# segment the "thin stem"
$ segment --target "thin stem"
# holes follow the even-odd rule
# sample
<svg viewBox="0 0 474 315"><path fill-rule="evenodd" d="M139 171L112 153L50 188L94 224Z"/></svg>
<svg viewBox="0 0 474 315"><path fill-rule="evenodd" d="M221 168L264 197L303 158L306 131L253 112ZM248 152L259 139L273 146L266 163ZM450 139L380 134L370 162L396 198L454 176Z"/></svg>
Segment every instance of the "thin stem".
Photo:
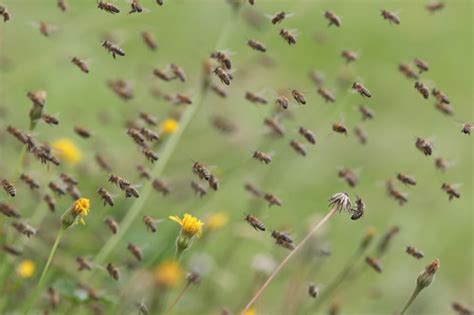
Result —
<svg viewBox="0 0 474 315"><path fill-rule="evenodd" d="M422 288L417 285L415 289L404 307L400 314L400 315L404 315L407 310L409 307L419 294L421 292Z"/></svg>
<svg viewBox="0 0 474 315"><path fill-rule="evenodd" d="M169 314L174 307L179 301L182 297L190 285L192 283L188 281L184 288L183 288L179 294L173 302L164 313L164 315L165 315Z"/></svg>
<svg viewBox="0 0 474 315"><path fill-rule="evenodd" d="M245 314L248 309L255 303L266 288L275 277L283 268L288 262L298 251L314 233L318 231L337 211L338 209L337 207L333 207L321 220L318 224L314 226L301 242L295 247L295 249L290 252L280 264L273 272L267 280L260 288L246 306L242 312L242 315Z"/></svg>

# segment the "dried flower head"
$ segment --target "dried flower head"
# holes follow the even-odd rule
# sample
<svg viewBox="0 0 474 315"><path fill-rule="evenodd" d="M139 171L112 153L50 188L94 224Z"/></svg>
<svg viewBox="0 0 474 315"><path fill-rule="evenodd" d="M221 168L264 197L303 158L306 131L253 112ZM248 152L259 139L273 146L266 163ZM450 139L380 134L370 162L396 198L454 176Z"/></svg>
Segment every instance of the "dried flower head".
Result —
<svg viewBox="0 0 474 315"><path fill-rule="evenodd" d="M343 192L341 192L333 195L329 200L329 206L335 208L340 212L344 210L349 211L352 209L352 205L349 197L347 193Z"/></svg>

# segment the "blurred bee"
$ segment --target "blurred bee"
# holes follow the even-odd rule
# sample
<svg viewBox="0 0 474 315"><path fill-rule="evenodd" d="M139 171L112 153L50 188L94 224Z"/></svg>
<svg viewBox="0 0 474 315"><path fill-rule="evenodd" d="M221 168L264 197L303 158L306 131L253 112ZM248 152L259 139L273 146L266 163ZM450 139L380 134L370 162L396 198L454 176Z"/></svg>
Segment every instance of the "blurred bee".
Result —
<svg viewBox="0 0 474 315"><path fill-rule="evenodd" d="M111 217L107 217L104 221L105 225L106 224L113 234L116 234L118 231L119 227L117 222Z"/></svg>
<svg viewBox="0 0 474 315"><path fill-rule="evenodd" d="M21 222L13 222L12 225L19 233L24 235L28 237L29 238L34 235L36 234L36 229L25 223Z"/></svg>
<svg viewBox="0 0 474 315"><path fill-rule="evenodd" d="M143 258L143 254L141 249L135 245L131 243L129 243L127 247L127 248L132 255L139 261L141 261Z"/></svg>
<svg viewBox="0 0 474 315"><path fill-rule="evenodd" d="M67 11L67 5L65 1L66 0L58 0L57 2L57 6L58 6L60 10L64 12Z"/></svg>
<svg viewBox="0 0 474 315"><path fill-rule="evenodd" d="M341 56L345 59L347 64L348 64L357 60L358 58L358 54L356 52L347 50L343 50L341 53Z"/></svg>
<svg viewBox="0 0 474 315"><path fill-rule="evenodd" d="M127 180L119 176L115 175L111 174L113 175L110 175L108 181L114 184L120 188L121 190L125 190L126 188L131 186L130 182Z"/></svg>
<svg viewBox="0 0 474 315"><path fill-rule="evenodd" d="M104 188L100 187L97 191L98 194L103 201L104 206L107 205L111 206L112 208L114 205L114 203L112 195L106 190Z"/></svg>
<svg viewBox="0 0 474 315"><path fill-rule="evenodd" d="M155 233L157 230L157 220L156 220L149 216L145 215L143 218L143 221L147 228L147 229L153 233Z"/></svg>
<svg viewBox="0 0 474 315"><path fill-rule="evenodd" d="M142 300L140 303L136 303L136 305L138 309L139 315L149 315L150 313L148 308L144 303Z"/></svg>
<svg viewBox="0 0 474 315"><path fill-rule="evenodd" d="M105 2L101 0L98 3L98 8L107 12L113 14L119 13L120 11L118 7L111 3Z"/></svg>
<svg viewBox="0 0 474 315"><path fill-rule="evenodd" d="M208 182L210 187L215 191L217 191L219 188L219 180L215 176L211 174L210 178Z"/></svg>
<svg viewBox="0 0 474 315"><path fill-rule="evenodd" d="M217 60L220 64L222 68L226 70L230 70L232 67L232 63L230 58L228 54L225 53L220 51L216 51L216 52L211 53L210 57Z"/></svg>
<svg viewBox="0 0 474 315"><path fill-rule="evenodd" d="M369 108L363 105L360 105L359 108L359 110L362 115L362 120L371 119L373 119L375 115L372 109Z"/></svg>
<svg viewBox="0 0 474 315"><path fill-rule="evenodd" d="M109 274L114 280L118 281L120 276L118 268L117 268L110 263L108 263L106 267L107 270Z"/></svg>
<svg viewBox="0 0 474 315"><path fill-rule="evenodd" d="M71 196L74 201L80 198L81 198L81 193L76 186L70 185L69 184L66 188L66 192Z"/></svg>
<svg viewBox="0 0 474 315"><path fill-rule="evenodd" d="M223 133L230 134L236 131L237 127L234 123L223 116L215 116L211 118L211 122L214 127L219 131Z"/></svg>
<svg viewBox="0 0 474 315"><path fill-rule="evenodd" d="M139 174L140 178L143 178L147 180L151 180L152 177L149 171L142 165L138 165L136 168Z"/></svg>
<svg viewBox="0 0 474 315"><path fill-rule="evenodd" d="M111 170L110 164L104 159L104 157L99 154L96 154L95 157L95 159L97 163L101 169L107 172L110 172Z"/></svg>
<svg viewBox="0 0 474 315"><path fill-rule="evenodd" d="M315 70L311 70L309 73L309 77L318 88L321 87L324 82L324 74L319 71Z"/></svg>
<svg viewBox="0 0 474 315"><path fill-rule="evenodd" d="M412 186L416 185L416 181L415 178L412 177L404 174L402 173L398 173L397 175L397 179L404 184L408 185L412 185Z"/></svg>
<svg viewBox="0 0 474 315"><path fill-rule="evenodd" d="M279 198L274 195L270 193L266 193L264 194L264 198L268 203L270 208L273 205L282 206L282 202Z"/></svg>
<svg viewBox="0 0 474 315"><path fill-rule="evenodd" d="M255 4L255 0L248 0L248 1L250 5L254 5Z"/></svg>
<svg viewBox="0 0 474 315"><path fill-rule="evenodd" d="M253 155L253 158L265 164L270 164L272 161L272 157L268 154L261 151L255 151Z"/></svg>
<svg viewBox="0 0 474 315"><path fill-rule="evenodd" d="M295 89L292 90L292 95L295 100L298 104L306 104L306 99L304 95L302 93Z"/></svg>
<svg viewBox="0 0 474 315"><path fill-rule="evenodd" d="M65 193L64 189L60 187L56 184L53 182L49 182L48 186L57 196L61 196L66 194Z"/></svg>
<svg viewBox="0 0 474 315"><path fill-rule="evenodd" d="M245 183L244 187L246 191L250 192L253 196L258 197L262 197L263 193L262 190L256 187L252 184L250 183Z"/></svg>
<svg viewBox="0 0 474 315"><path fill-rule="evenodd" d="M352 170L348 168L344 168L338 171L338 176L346 181L346 183L351 187L355 187L358 183L358 179L359 181L357 174Z"/></svg>
<svg viewBox="0 0 474 315"><path fill-rule="evenodd" d="M277 242L288 243L293 243L293 240L290 235L284 232L273 230L271 234L271 237L275 239Z"/></svg>
<svg viewBox="0 0 474 315"><path fill-rule="evenodd" d="M1 183L3 188L7 194L11 197L15 197L16 195L16 189L14 185L7 180L6 179L2 179Z"/></svg>
<svg viewBox="0 0 474 315"><path fill-rule="evenodd" d="M165 71L166 70L160 69L154 69L153 72L154 75L164 81L168 81L172 80L172 77L169 76Z"/></svg>
<svg viewBox="0 0 474 315"><path fill-rule="evenodd" d="M66 184L70 186L75 186L79 184L79 181L68 175L64 173L61 173L60 176L61 180Z"/></svg>
<svg viewBox="0 0 474 315"><path fill-rule="evenodd" d="M267 117L266 119L265 117L264 124L267 126L273 131L273 133L281 137L284 136L285 132L283 127L279 121L275 118L271 117Z"/></svg>
<svg viewBox="0 0 474 315"><path fill-rule="evenodd" d="M21 174L20 176L20 180L21 180L29 186L30 190L38 189L40 187L36 180L35 180L29 176L25 174Z"/></svg>
<svg viewBox="0 0 474 315"><path fill-rule="evenodd" d="M284 20L287 15L288 14L283 11L281 11L277 13L271 18L271 23L275 25L280 23Z"/></svg>
<svg viewBox="0 0 474 315"><path fill-rule="evenodd" d="M325 11L324 16L329 22L328 26L334 25L338 27L342 26L341 25L341 21L339 17L332 12L330 11Z"/></svg>
<svg viewBox="0 0 474 315"><path fill-rule="evenodd" d="M140 4L138 0L132 0L130 4L131 5L131 9L128 13L128 14L137 13L142 13L144 9L143 8Z"/></svg>
<svg viewBox="0 0 474 315"><path fill-rule="evenodd" d="M429 65L424 61L418 58L415 58L414 61L415 66L419 69L419 72L420 74L429 70Z"/></svg>
<svg viewBox="0 0 474 315"><path fill-rule="evenodd" d="M102 47L104 47L108 52L109 54L110 52L115 60L116 56L116 55L123 56L125 56L125 54L124 50L117 45L107 40L106 40L102 43Z"/></svg>
<svg viewBox="0 0 474 315"><path fill-rule="evenodd" d="M164 4L164 0L156 0L156 3L161 6Z"/></svg>
<svg viewBox="0 0 474 315"><path fill-rule="evenodd" d="M78 263L79 267L78 266L78 271L87 270L92 270L92 265L88 260L83 257L76 257L76 262Z"/></svg>
<svg viewBox="0 0 474 315"><path fill-rule="evenodd" d="M19 250L13 247L6 244L3 244L2 247L5 252L11 255L16 256L21 256L23 253Z"/></svg>
<svg viewBox="0 0 474 315"><path fill-rule="evenodd" d="M59 124L59 120L55 117L47 114L43 114L41 118L42 118L45 123L49 125L57 125Z"/></svg>
<svg viewBox="0 0 474 315"><path fill-rule="evenodd" d="M177 65L172 63L171 65L170 63L170 68L174 76L180 80L180 81L185 82L186 80L186 75L183 69Z"/></svg>
<svg viewBox="0 0 474 315"><path fill-rule="evenodd" d="M252 48L255 50L262 52L266 52L267 49L266 48L262 43L254 40L248 40L247 44Z"/></svg>
<svg viewBox="0 0 474 315"><path fill-rule="evenodd" d="M225 71L226 70L220 67L216 67L213 72L221 81L223 83L226 85L230 85L230 82L233 78L233 76L229 73Z"/></svg>
<svg viewBox="0 0 474 315"><path fill-rule="evenodd" d="M452 305L453 310L457 312L458 315L470 315L474 314L474 310L470 309L466 306L458 302L453 302Z"/></svg>
<svg viewBox="0 0 474 315"><path fill-rule="evenodd" d="M142 152L146 159L152 163L157 162L159 158L157 154L156 153L152 151L152 149L146 146L142 148Z"/></svg>
<svg viewBox="0 0 474 315"><path fill-rule="evenodd" d="M298 131L300 135L302 135L309 143L314 144L316 143L316 139L314 133L310 130L306 128L302 127L299 127Z"/></svg>
<svg viewBox="0 0 474 315"><path fill-rule="evenodd" d="M284 109L287 109L289 105L289 101L288 98L282 95L281 95L276 98L275 103L277 105Z"/></svg>
<svg viewBox="0 0 474 315"><path fill-rule="evenodd" d="M159 179L154 179L152 183L152 187L157 191L161 193L164 196L168 195L171 191L171 188L169 184Z"/></svg>
<svg viewBox="0 0 474 315"><path fill-rule="evenodd" d="M446 183L443 183L441 187L442 190L447 193L449 197L449 201L450 201L454 198L460 198L460 194L459 191L454 188L454 186Z"/></svg>
<svg viewBox="0 0 474 315"><path fill-rule="evenodd" d="M434 1L436 2L432 2L426 5L425 7L430 13L434 13L434 12L442 10L445 6L445 3L441 1Z"/></svg>
<svg viewBox="0 0 474 315"><path fill-rule="evenodd" d="M193 173L194 173L202 180L210 181L209 180L211 176L211 172L207 169L208 168L199 162L194 162L193 166L192 167Z"/></svg>
<svg viewBox="0 0 474 315"><path fill-rule="evenodd" d="M312 298L316 298L318 296L319 292L318 288L313 284L310 284L308 288L308 293Z"/></svg>
<svg viewBox="0 0 474 315"><path fill-rule="evenodd" d="M408 200L407 194L400 191L396 189L392 180L388 180L386 184L388 194L396 200L397 200L400 206L404 205Z"/></svg>
<svg viewBox="0 0 474 315"><path fill-rule="evenodd" d="M157 124L157 118L149 114L144 112L140 112L139 115L140 119L141 119L149 125L154 126L158 125Z"/></svg>
<svg viewBox="0 0 474 315"><path fill-rule="evenodd" d="M155 50L159 47L158 46L154 37L150 32L144 31L140 33L142 34L141 35L143 40L148 47L149 48L154 51Z"/></svg>
<svg viewBox="0 0 474 315"><path fill-rule="evenodd" d="M332 130L337 133L345 134L347 137L347 128L341 123L333 123L332 126Z"/></svg>
<svg viewBox="0 0 474 315"><path fill-rule="evenodd" d="M81 137L85 139L89 138L91 137L91 133L87 130L84 128L79 126L75 126L73 131Z"/></svg>
<svg viewBox="0 0 474 315"><path fill-rule="evenodd" d="M249 214L247 214L244 219L257 231L265 231L266 229L266 228L263 222L262 222L254 216Z"/></svg>
<svg viewBox="0 0 474 315"><path fill-rule="evenodd" d="M132 127L127 129L127 135L131 137L134 142L141 147L146 147L145 138L140 131L134 127Z"/></svg>
<svg viewBox="0 0 474 315"><path fill-rule="evenodd" d="M447 96L441 90L434 88L432 90L432 94L439 102L447 104L450 104L450 102Z"/></svg>
<svg viewBox="0 0 474 315"><path fill-rule="evenodd" d="M7 132L13 136L19 141L24 144L26 144L28 140L28 138L27 134L23 131L17 128L12 126L8 126L6 130L7 130Z"/></svg>
<svg viewBox="0 0 474 315"><path fill-rule="evenodd" d="M439 170L444 171L449 167L451 163L447 160L440 157L435 159L435 167Z"/></svg>
<svg viewBox="0 0 474 315"><path fill-rule="evenodd" d="M428 99L429 97L429 91L428 87L419 81L416 81L414 86L425 99Z"/></svg>
<svg viewBox="0 0 474 315"><path fill-rule="evenodd" d="M303 144L303 143L300 142L295 140L291 140L290 142L290 146L294 149L295 152L303 156L306 156L307 153L305 148Z"/></svg>
<svg viewBox="0 0 474 315"><path fill-rule="evenodd" d="M432 149L433 149L432 145L428 140L418 137L416 139L415 146L426 156L430 156L432 153Z"/></svg>
<svg viewBox="0 0 474 315"><path fill-rule="evenodd" d="M107 81L107 84L110 89L118 96L122 99L126 101L132 99L134 96L133 89L130 83L122 79L118 79L116 80L111 80Z"/></svg>
<svg viewBox="0 0 474 315"><path fill-rule="evenodd" d="M399 67L399 71L404 74L407 78L412 79L418 79L419 77L419 75L409 66L411 65L405 64L400 64Z"/></svg>
<svg viewBox="0 0 474 315"><path fill-rule="evenodd" d="M88 298L91 300L95 300L93 301L99 300L100 296L99 295L95 289L83 283L78 282L77 285L81 290L84 290L87 295L87 299ZM97 315L99 315L98 313Z"/></svg>
<svg viewBox="0 0 474 315"><path fill-rule="evenodd" d="M49 303L52 309L53 309L57 308L60 302L60 297L59 293L54 289L55 288L49 287L47 291L47 295Z"/></svg>
<svg viewBox="0 0 474 315"><path fill-rule="evenodd" d="M139 198L139 194L138 190L135 187L131 186L127 186L124 191L125 193L125 197L128 198L132 197L137 198Z"/></svg>
<svg viewBox="0 0 474 315"><path fill-rule="evenodd" d="M446 115L451 116L454 114L454 108L450 105L442 102L438 102L435 104L435 108L439 110L441 112Z"/></svg>
<svg viewBox="0 0 474 315"><path fill-rule="evenodd" d="M49 211L54 213L56 208L56 202L54 198L51 195L47 194L46 194L43 199L46 203L48 207Z"/></svg>
<svg viewBox="0 0 474 315"><path fill-rule="evenodd" d="M411 246L406 246L406 253L407 253L412 256L416 258L416 259L420 259L424 257L424 254L422 252Z"/></svg>
<svg viewBox="0 0 474 315"><path fill-rule="evenodd" d="M3 21L6 22L10 20L10 14L6 7L0 5L0 17L1 15L3 17Z"/></svg>
<svg viewBox="0 0 474 315"><path fill-rule="evenodd" d="M260 104L266 104L268 103L267 99L260 95L252 92L247 91L245 94L245 99L253 103Z"/></svg>
<svg viewBox="0 0 474 315"><path fill-rule="evenodd" d="M211 85L211 90L216 94L221 97L224 98L228 97L227 96L227 92L225 90L218 86L214 84Z"/></svg>
<svg viewBox="0 0 474 315"><path fill-rule="evenodd" d="M71 61L74 65L76 65L81 71L85 73L89 73L89 68L86 62L85 62L77 57L73 57Z"/></svg>
<svg viewBox="0 0 474 315"><path fill-rule="evenodd" d="M352 89L358 92L361 96L365 97L369 97L369 99L372 95L368 89L361 83L357 82L354 82L352 86Z"/></svg>
<svg viewBox="0 0 474 315"><path fill-rule="evenodd" d="M400 24L400 20L398 16L394 13L390 12L386 10L381 10L381 15L384 19L389 21L390 23L394 23L394 24L398 25Z"/></svg>
<svg viewBox="0 0 474 315"><path fill-rule="evenodd" d="M463 123L463 128L462 126L461 132L467 135L470 135L471 133L471 131L474 125L471 123Z"/></svg>
<svg viewBox="0 0 474 315"><path fill-rule="evenodd" d="M333 94L328 90L324 88L320 87L319 87L317 91L320 96L326 101L324 102L335 102L335 98Z"/></svg>
<svg viewBox="0 0 474 315"><path fill-rule="evenodd" d="M368 140L368 136L366 132L360 127L355 127L354 131L356 136L361 144L364 145L366 144Z"/></svg>
<svg viewBox="0 0 474 315"><path fill-rule="evenodd" d="M186 104L188 105L192 104L192 102L191 98L183 94L177 93L175 96L175 104L178 105Z"/></svg>
<svg viewBox="0 0 474 315"><path fill-rule="evenodd" d="M371 257L367 256L365 260L368 265L373 268L376 272L380 273L382 272L382 268L379 260L376 259Z"/></svg>
<svg viewBox="0 0 474 315"><path fill-rule="evenodd" d="M39 90L37 91L31 91L27 92L27 97L32 101L34 105L39 105L37 106L43 107L46 101L47 93L47 92L43 90Z"/></svg>
<svg viewBox="0 0 474 315"><path fill-rule="evenodd" d="M281 29L279 33L280 35L289 45L296 44L296 35L289 30L285 29Z"/></svg>
<svg viewBox="0 0 474 315"><path fill-rule="evenodd" d="M55 28L51 26L47 23L43 21L40 21L39 24L39 28L40 32L43 36L47 37L52 34L55 29Z"/></svg>
<svg viewBox="0 0 474 315"><path fill-rule="evenodd" d="M207 190L205 186L197 182L193 181L191 181L191 187L197 196L201 198L207 194Z"/></svg>

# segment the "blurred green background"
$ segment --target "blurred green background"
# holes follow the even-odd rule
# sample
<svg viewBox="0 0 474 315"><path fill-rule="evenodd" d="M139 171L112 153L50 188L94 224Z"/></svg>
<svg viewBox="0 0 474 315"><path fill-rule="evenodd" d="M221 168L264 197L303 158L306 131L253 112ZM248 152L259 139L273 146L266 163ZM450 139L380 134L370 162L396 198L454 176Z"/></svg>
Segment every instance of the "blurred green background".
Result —
<svg viewBox="0 0 474 315"><path fill-rule="evenodd" d="M82 195L91 198L92 210L85 225L69 230L55 258L57 265L66 265L67 272L54 264L51 284L72 281L83 276L74 271L76 255L93 257L111 235L102 220L112 214L119 222L133 203L107 183L107 175L93 162L96 152L109 158L115 173L140 183L135 167L140 163L152 168L125 133L125 121L135 119L142 110L163 119L187 109L153 97L149 90L154 87L166 93L187 93L196 101L200 92L203 62L215 48L230 50L236 70L225 100L209 91L197 109L160 177L170 181L174 191L166 198L153 191L141 213L165 219L156 235L147 233L139 216L109 258L122 269L122 280L115 284L104 271L90 282L121 301L118 311L106 303L107 312L133 313L135 301L166 300L136 278L141 273L126 269L128 241L144 247L145 260L141 268L150 270L168 256L173 257L177 225L166 219L170 215L181 215L185 210L202 219L219 210L231 216L227 226L194 243L183 261L185 268L204 257L209 270L198 287L192 287L174 309L175 314L217 314L222 306L238 313L252 296L256 279L251 267L255 254L270 253L279 263L288 251L275 245L268 234L253 232L243 221L243 213L258 213L269 229L287 229L299 242L310 226L327 212L327 199L336 192L347 191L353 199L359 194L368 206L364 218L353 222L345 213L331 219L318 241L331 251L330 258L297 257L272 283L254 309L260 314L285 314L295 311L287 306L296 300L301 314L309 314L312 301L305 292L307 283L328 284L347 262L370 226L376 228L378 238L395 224L402 229L382 262L384 271L381 275L369 270L343 286L335 294L344 314L392 314L401 308L414 287L417 274L434 258L440 258L441 266L434 283L423 292L412 308L412 314L449 314L453 300L473 304L473 291L472 138L462 134L460 121L473 121L473 3L468 0L447 1L445 10L431 14L425 10L426 1L261 1L252 7L245 3L236 14L226 1L166 1L162 8L153 1L140 1L150 12L128 15L126 1L112 2L121 8L121 13L113 16L96 8L96 1L69 1L69 11L62 13L52 1L2 0L11 12L11 21L0 24L1 63L0 100L3 113L0 123L0 176L11 179L17 186L19 196L7 202L15 205L27 219L41 208L39 195L32 194L16 177L21 146L4 130L8 124L27 130L30 105L26 91L44 89L48 94L45 111L59 116L60 125L54 128L40 123L33 134L45 142L64 137L74 140L84 155L79 165L48 169L33 160L26 170L41 181L43 188L63 170L79 178ZM24 257L35 261L38 269L34 278L23 280L13 273L4 282L3 298L8 297L7 310L13 311L31 291L48 254L62 212L71 202L68 197L61 197L56 214L48 213L36 236L26 242ZM422 76L422 81L447 93L456 113L447 117L435 109L433 97L425 101L398 69L399 62L410 63L416 56L429 62L430 70ZM282 139L268 137L262 120L273 113L276 91L296 88L304 92L309 102L306 106L290 105L293 117L282 120L288 134ZM221 189L200 199L190 189L192 159L210 165L221 181ZM409 202L401 207L385 193L385 181L399 172L415 175L418 185L412 188L396 185L409 193ZM296 132L300 124L316 132L317 146L307 145L308 155L301 158L288 145L290 139L303 140ZM182 66L188 77L188 82L164 82L152 76L152 70L172 63ZM269 208L263 200L254 200L242 187L247 180L283 199L283 206ZM324 103L307 74L313 68L325 73L325 86L336 92L335 104ZM136 96L129 102L122 101L107 88L106 80L121 78L132 82ZM220 134L210 125L210 117L217 114L229 118L239 130L230 136ZM127 54L114 60L100 45L106 34L112 34ZM118 194L115 208L103 208L95 190L101 185ZM361 182L353 189L336 176L341 167L357 169ZM262 55L246 46L248 38L265 42L272 65L262 64ZM415 137L430 138L434 144L434 155L427 158L414 147ZM267 106L256 106L243 99L246 91L261 92L272 101ZM446 194L440 189L442 182L460 183L461 198L449 202ZM353 80L362 80L374 96L366 101L349 90ZM288 46L278 35L279 28L298 29L297 45ZM256 149L274 153L273 162L268 167L250 158ZM328 27L322 13L329 8L342 18L342 28ZM264 16L282 10L295 14L276 27ZM401 24L395 27L379 16L382 8L400 13ZM145 30L157 37L158 51L149 51L139 35ZM376 119L362 122L356 107L363 103L375 110ZM56 32L46 39L33 24L43 20L58 28ZM90 74L83 74L69 61L73 55L89 60ZM339 54L343 48L360 52L359 60L348 66ZM367 146L360 145L353 132L354 126L362 126L370 135ZM418 262L403 251L406 244L422 249L426 257ZM444 173L434 168L435 156L454 161L454 165ZM90 141L79 138L73 131L74 124L86 127L94 134ZM348 137L331 132L331 124L342 120L349 129ZM17 237L3 216L2 237L6 242ZM288 289L304 266L311 270L295 290ZM1 265L16 266L21 260L1 254ZM251 26L244 17L253 14L262 21L259 27ZM165 138L157 150L159 155L169 140ZM86 307L73 308L73 312L90 312ZM15 283L13 288L5 286L7 280ZM321 314L327 311L329 303L320 309ZM64 303L58 312L70 309ZM169 294L175 296L179 287Z"/></svg>

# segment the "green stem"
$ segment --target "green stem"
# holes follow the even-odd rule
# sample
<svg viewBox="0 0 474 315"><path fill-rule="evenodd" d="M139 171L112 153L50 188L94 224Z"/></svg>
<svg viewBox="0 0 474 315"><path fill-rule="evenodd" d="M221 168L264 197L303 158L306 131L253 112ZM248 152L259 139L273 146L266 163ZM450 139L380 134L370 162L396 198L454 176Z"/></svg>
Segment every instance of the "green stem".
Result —
<svg viewBox="0 0 474 315"><path fill-rule="evenodd" d="M407 302L400 314L400 315L404 315L407 310L409 307L419 294L421 292L422 288L417 285L415 289L410 297Z"/></svg>
<svg viewBox="0 0 474 315"><path fill-rule="evenodd" d="M183 288L179 294L173 302L164 313L165 315L169 314L174 307L179 301L184 294L190 285L192 283L188 281L184 288Z"/></svg>

